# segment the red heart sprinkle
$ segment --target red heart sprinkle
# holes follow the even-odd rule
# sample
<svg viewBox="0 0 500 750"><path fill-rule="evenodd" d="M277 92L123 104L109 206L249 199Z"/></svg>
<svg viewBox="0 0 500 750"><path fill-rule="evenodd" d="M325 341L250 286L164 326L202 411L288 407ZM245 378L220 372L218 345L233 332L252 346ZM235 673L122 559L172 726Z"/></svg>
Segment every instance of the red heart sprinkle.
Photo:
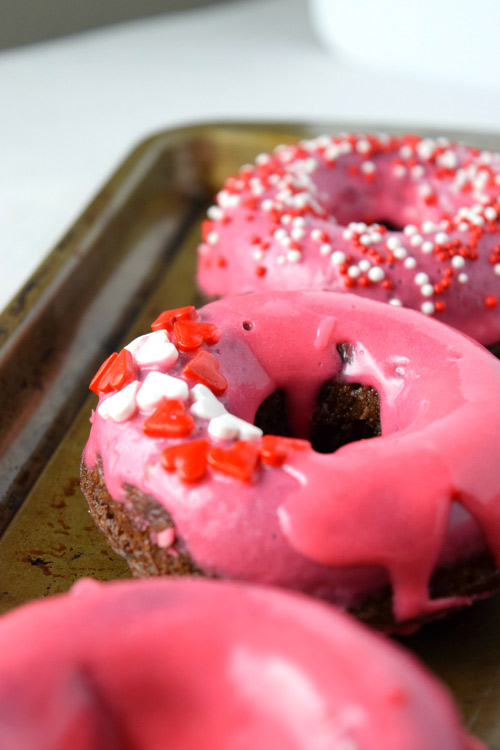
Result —
<svg viewBox="0 0 500 750"><path fill-rule="evenodd" d="M136 366L131 352L126 349L122 349L118 355L112 356L106 361L110 364L105 367L97 383L94 383L97 377L98 373L92 382L97 390L101 392L107 393L115 390L119 390L136 379Z"/></svg>
<svg viewBox="0 0 500 750"><path fill-rule="evenodd" d="M206 472L207 460L206 456L209 443L208 439L198 439L191 441L171 446L164 449L160 456L160 461L163 467L168 471L176 471L180 479L187 482L193 482L202 478Z"/></svg>
<svg viewBox="0 0 500 750"><path fill-rule="evenodd" d="M208 351L201 351L195 355L187 365L183 369L183 374L188 378L201 383L209 387L216 396L222 395L227 388L228 383L224 376L219 371L219 363L216 357Z"/></svg>
<svg viewBox="0 0 500 750"><path fill-rule="evenodd" d="M91 389L96 395L99 391L99 386L101 379L116 359L118 355L115 351L108 357L100 367L97 372L94 376L89 386L90 391Z"/></svg>
<svg viewBox="0 0 500 750"><path fill-rule="evenodd" d="M307 440L271 435L264 435L261 441L260 453L261 459L265 464L273 466L280 466L285 460L289 450L305 450L311 447L311 443Z"/></svg>
<svg viewBox="0 0 500 750"><path fill-rule="evenodd" d="M182 319L184 320L195 319L196 311L194 306L187 306L185 307L169 310L162 312L159 317L155 320L151 326L152 330L155 331L163 330L172 331L175 322Z"/></svg>
<svg viewBox="0 0 500 750"><path fill-rule="evenodd" d="M259 444L248 441L237 441L231 448L225 448L216 446L208 449L207 456L208 463L216 470L245 481L250 480L257 466L259 458Z"/></svg>
<svg viewBox="0 0 500 750"><path fill-rule="evenodd" d="M189 435L194 426L194 420L185 410L182 402L178 400L173 400L165 399L159 405L153 413L147 418L143 424L143 430L145 434L151 437L183 437Z"/></svg>
<svg viewBox="0 0 500 750"><path fill-rule="evenodd" d="M200 347L204 343L211 345L217 343L221 336L221 330L216 326L209 323L205 323L189 320L179 320L174 323L174 332L176 339L176 345L182 351L191 351Z"/></svg>

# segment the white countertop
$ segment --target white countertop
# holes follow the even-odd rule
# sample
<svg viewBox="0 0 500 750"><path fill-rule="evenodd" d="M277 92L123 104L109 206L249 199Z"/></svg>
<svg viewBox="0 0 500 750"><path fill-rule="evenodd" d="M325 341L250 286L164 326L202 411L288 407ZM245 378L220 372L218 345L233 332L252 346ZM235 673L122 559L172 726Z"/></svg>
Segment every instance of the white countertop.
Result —
<svg viewBox="0 0 500 750"><path fill-rule="evenodd" d="M153 132L178 125L215 120L344 120L403 124L413 131L422 125L500 131L500 96L497 91L407 78L392 72L377 72L356 67L329 54L320 44L308 23L306 0L242 0L233 4L225 4L133 22L41 44L0 52L0 310L85 207L87 202L136 143Z"/></svg>

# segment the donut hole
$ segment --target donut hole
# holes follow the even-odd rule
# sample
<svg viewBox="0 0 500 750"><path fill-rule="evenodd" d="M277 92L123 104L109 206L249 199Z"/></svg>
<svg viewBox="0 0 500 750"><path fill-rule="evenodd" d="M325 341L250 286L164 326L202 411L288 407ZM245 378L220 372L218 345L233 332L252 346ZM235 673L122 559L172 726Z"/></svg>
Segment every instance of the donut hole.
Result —
<svg viewBox="0 0 500 750"><path fill-rule="evenodd" d="M333 379L324 383L319 391L314 412L312 416L310 433L307 437L310 441L314 450L320 453L332 453L348 443L380 436L381 432L379 394L374 388L356 383L345 383ZM305 437L301 435L294 436L290 427L289 410L286 393L281 388L266 398L257 410L254 423L266 433L291 437Z"/></svg>

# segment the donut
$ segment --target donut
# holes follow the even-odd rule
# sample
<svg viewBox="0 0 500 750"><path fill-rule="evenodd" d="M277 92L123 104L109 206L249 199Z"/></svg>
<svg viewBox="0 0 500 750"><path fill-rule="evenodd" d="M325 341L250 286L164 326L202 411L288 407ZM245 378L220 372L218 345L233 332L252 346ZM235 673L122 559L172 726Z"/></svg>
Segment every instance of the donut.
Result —
<svg viewBox="0 0 500 750"><path fill-rule="evenodd" d="M227 179L203 225L203 240L198 249L198 285L207 296L228 295L271 289L312 289L351 292L397 306L407 306L444 321L491 347L500 341L500 155L449 142L446 138L422 138L412 135L401 136L344 134L335 137L323 136L295 144L278 146L272 154L259 154L254 165L244 165L236 176Z"/></svg>
<svg viewBox="0 0 500 750"><path fill-rule="evenodd" d="M444 689L411 656L330 607L297 594L222 582L160 579L103 584L83 579L69 594L35 602L0 618L0 735L3 747L27 750L124 750L128 748L155 750L218 750L249 749L318 750L484 750L483 746L462 730L456 711Z"/></svg>
<svg viewBox="0 0 500 750"><path fill-rule="evenodd" d="M318 596L385 628L420 621L466 604L498 588L500 553L500 480L497 455L500 438L500 362L486 349L458 332L416 312L349 295L306 291L263 293L219 300L196 311L192 306L163 312L152 325L153 333L140 337L105 362L90 385L100 396L82 462L82 487L97 525L137 575L192 574L280 585Z"/></svg>

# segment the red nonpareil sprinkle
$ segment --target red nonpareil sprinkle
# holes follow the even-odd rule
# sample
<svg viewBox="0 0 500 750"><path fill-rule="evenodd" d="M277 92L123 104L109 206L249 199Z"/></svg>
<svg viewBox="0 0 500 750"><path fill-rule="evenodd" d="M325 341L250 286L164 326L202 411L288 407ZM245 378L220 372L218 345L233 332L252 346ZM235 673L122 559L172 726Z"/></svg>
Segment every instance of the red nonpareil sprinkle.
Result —
<svg viewBox="0 0 500 750"><path fill-rule="evenodd" d="M498 298L494 295L487 295L484 300L484 302L485 306L489 308L493 308L497 306L498 304Z"/></svg>
<svg viewBox="0 0 500 750"><path fill-rule="evenodd" d="M446 306L444 301L442 300L438 300L434 303L435 311L438 312L442 312L445 308Z"/></svg>
<svg viewBox="0 0 500 750"><path fill-rule="evenodd" d="M207 451L209 447L209 441L203 438L171 446L169 446L163 450L160 456L161 465L168 471L176 471L180 479L186 482L194 482L202 479L206 472L207 464Z"/></svg>
<svg viewBox="0 0 500 750"><path fill-rule="evenodd" d="M169 310L162 312L159 317L155 320L151 326L152 330L155 331L163 330L172 331L175 322L179 320L194 320L196 316L196 310L194 306L187 306L185 307Z"/></svg>
<svg viewBox="0 0 500 750"><path fill-rule="evenodd" d="M96 392L102 392L107 393L115 390L119 390L136 379L136 368L133 356L127 349L123 349L118 355L111 355L97 374L91 383L92 389Z"/></svg>
<svg viewBox="0 0 500 750"><path fill-rule="evenodd" d="M183 373L188 379L193 380L209 387L216 396L220 396L226 391L228 384L226 379L219 371L219 363L216 357L209 352L203 350L195 355L187 365L183 369Z"/></svg>
<svg viewBox="0 0 500 750"><path fill-rule="evenodd" d="M257 266L255 270L256 275L260 277L262 277L266 275L267 271L267 269L263 266Z"/></svg>
<svg viewBox="0 0 500 750"><path fill-rule="evenodd" d="M259 444L248 441L237 441L234 445L229 448L225 448L217 446L209 447L207 454L207 461L213 469L244 481L249 481L258 465L259 457Z"/></svg>
<svg viewBox="0 0 500 750"><path fill-rule="evenodd" d="M159 405L153 413L147 418L143 424L143 432L150 437L184 437L190 434L194 426L194 420L185 410L182 401L165 399Z"/></svg>
<svg viewBox="0 0 500 750"><path fill-rule="evenodd" d="M182 351L187 352L195 350L205 343L212 345L218 342L222 334L221 329L213 324L189 320L179 320L174 323L173 328L177 347Z"/></svg>
<svg viewBox="0 0 500 750"><path fill-rule="evenodd" d="M265 464L273 466L279 466L284 462L289 452L293 450L305 450L311 447L311 443L306 440L285 437L272 435L264 435L261 441L260 450L261 459Z"/></svg>

